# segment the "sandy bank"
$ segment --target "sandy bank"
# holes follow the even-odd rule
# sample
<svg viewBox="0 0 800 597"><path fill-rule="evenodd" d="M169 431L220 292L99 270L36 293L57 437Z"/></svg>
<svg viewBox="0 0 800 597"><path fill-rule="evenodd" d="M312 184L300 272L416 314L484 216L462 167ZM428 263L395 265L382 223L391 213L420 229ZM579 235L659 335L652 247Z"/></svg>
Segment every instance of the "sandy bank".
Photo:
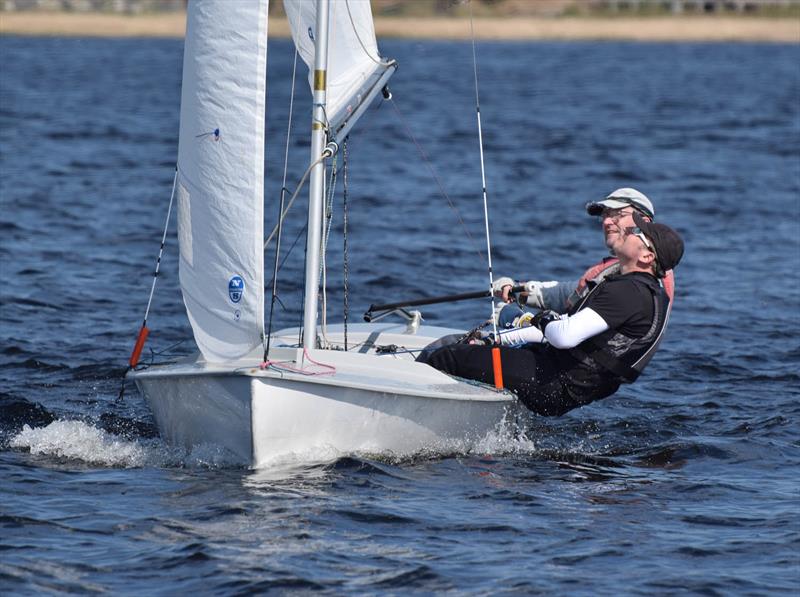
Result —
<svg viewBox="0 0 800 597"><path fill-rule="evenodd" d="M475 31L477 38L504 40L588 40L592 39L658 41L752 41L800 43L800 19L739 18L735 17L692 17L634 18L570 18L548 19L526 18L504 19L475 19ZM172 13L134 16L93 13L86 14L38 13L0 13L0 35L131 37L183 37L185 25L185 14ZM445 19L387 18L376 18L376 30L379 37L396 37L426 39L464 39L470 36L469 20ZM288 26L285 20L276 18L270 21L270 35L288 36Z"/></svg>

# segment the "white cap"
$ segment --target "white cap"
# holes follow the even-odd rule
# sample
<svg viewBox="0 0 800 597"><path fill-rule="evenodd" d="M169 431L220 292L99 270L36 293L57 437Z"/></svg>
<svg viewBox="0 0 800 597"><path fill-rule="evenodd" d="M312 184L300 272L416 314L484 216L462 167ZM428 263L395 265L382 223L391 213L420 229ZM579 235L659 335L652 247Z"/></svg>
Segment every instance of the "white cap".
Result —
<svg viewBox="0 0 800 597"><path fill-rule="evenodd" d="M618 189L609 194L606 198L600 201L586 203L587 214L595 216L600 215L605 208L618 209L625 207L630 206L636 209L652 219L655 217L655 211L652 203L647 196L635 189L626 187Z"/></svg>

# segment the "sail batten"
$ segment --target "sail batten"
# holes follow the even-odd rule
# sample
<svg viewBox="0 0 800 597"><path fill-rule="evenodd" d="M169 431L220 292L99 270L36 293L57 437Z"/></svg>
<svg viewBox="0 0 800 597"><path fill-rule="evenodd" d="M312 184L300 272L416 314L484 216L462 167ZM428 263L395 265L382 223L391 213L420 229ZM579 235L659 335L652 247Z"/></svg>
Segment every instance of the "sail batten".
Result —
<svg viewBox="0 0 800 597"><path fill-rule="evenodd" d="M180 250L179 276L184 301L197 344L206 360L216 362L235 360L249 353L263 341L263 248L264 120L266 80L267 16L268 0L249 0L245 2L207 2L192 0L188 7L183 69L178 166L178 231Z"/></svg>

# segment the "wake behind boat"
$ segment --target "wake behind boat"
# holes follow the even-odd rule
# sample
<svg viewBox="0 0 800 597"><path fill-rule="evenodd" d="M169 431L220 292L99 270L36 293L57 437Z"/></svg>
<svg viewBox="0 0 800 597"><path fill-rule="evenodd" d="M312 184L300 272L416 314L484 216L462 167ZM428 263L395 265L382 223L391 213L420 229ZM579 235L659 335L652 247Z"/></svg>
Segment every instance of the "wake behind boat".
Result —
<svg viewBox="0 0 800 597"><path fill-rule="evenodd" d="M467 450L514 415L520 409L512 393L451 377L413 360L412 352L455 330L407 324L370 323L346 326L318 326L320 280L324 265L324 207L326 166L365 109L382 92L397 63L379 57L369 2L284 1L297 51L309 66L313 103L310 165L307 171L309 196L304 313L303 326L270 334L265 325L263 240L264 168L264 133L268 0L233 3L195 0L189 3L184 58L179 149L173 196L177 198L180 284L199 355L172 364L135 369L147 332L147 313L131 361L129 374L149 403L162 436L168 441L188 447L204 444L221 445L245 464L258 467L281 455L318 449L403 456L429 451ZM281 204L277 239L285 210Z"/></svg>

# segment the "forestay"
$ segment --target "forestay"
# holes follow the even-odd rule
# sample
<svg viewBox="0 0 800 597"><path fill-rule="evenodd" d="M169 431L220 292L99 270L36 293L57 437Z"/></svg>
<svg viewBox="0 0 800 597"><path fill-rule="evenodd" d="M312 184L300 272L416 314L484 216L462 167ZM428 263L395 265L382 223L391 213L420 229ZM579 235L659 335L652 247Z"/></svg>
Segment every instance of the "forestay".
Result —
<svg viewBox="0 0 800 597"><path fill-rule="evenodd" d="M330 3L327 78L327 102L326 111L330 130L335 131L363 100L365 92L390 65L380 59L369 0L340 0ZM296 48L309 69L309 82L313 94L314 37L317 3L309 0L283 0Z"/></svg>
<svg viewBox="0 0 800 597"><path fill-rule="evenodd" d="M248 353L263 341L263 223L264 133L268 0L248 0L244 2L189 2L183 68L177 186L180 257L180 285L196 342L207 361L220 362L236 359Z"/></svg>

